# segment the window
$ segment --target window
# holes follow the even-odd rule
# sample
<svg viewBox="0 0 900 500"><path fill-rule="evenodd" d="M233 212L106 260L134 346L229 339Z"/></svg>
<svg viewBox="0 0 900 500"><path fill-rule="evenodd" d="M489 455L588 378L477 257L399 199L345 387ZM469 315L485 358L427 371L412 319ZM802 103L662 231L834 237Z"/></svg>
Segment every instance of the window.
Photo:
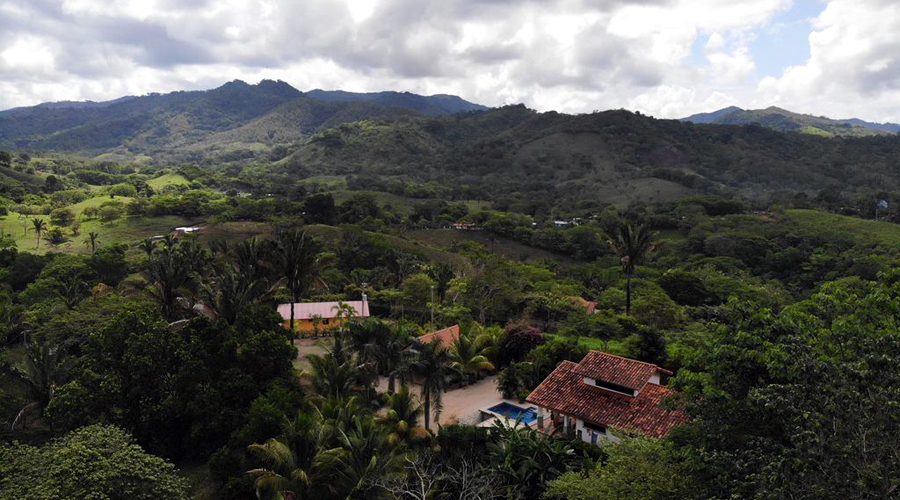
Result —
<svg viewBox="0 0 900 500"><path fill-rule="evenodd" d="M602 388L621 393L631 396L635 396L635 392L633 389L619 385L610 383L597 379L593 379L595 385Z"/></svg>
<svg viewBox="0 0 900 500"><path fill-rule="evenodd" d="M324 320L323 318L322 324L326 325L329 324L329 320L330 319L326 318Z"/></svg>

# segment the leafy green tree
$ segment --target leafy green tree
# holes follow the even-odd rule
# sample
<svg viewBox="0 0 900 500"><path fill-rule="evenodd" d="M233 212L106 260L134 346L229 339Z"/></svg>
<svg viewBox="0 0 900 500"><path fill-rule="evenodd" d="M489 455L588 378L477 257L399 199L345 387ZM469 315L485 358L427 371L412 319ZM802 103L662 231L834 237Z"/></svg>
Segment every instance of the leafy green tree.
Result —
<svg viewBox="0 0 900 500"><path fill-rule="evenodd" d="M121 218L123 214L123 209L118 206L113 205L101 206L98 214L101 221L105 223L111 223Z"/></svg>
<svg viewBox="0 0 900 500"><path fill-rule="evenodd" d="M66 242L67 240L61 228L55 227L47 231L45 238L47 242L55 247L61 244Z"/></svg>
<svg viewBox="0 0 900 500"><path fill-rule="evenodd" d="M631 279L636 269L657 246L653 240L654 236L646 225L636 226L629 222L621 222L615 230L607 235L609 246L619 258L623 271L626 276L626 314L631 314Z"/></svg>
<svg viewBox="0 0 900 500"><path fill-rule="evenodd" d="M50 213L50 220L52 224L59 226L67 226L72 223L75 219L75 214L71 209L67 208L57 208Z"/></svg>
<svg viewBox="0 0 900 500"><path fill-rule="evenodd" d="M152 451L169 457L202 456L222 446L233 432L242 426L249 406L274 381L295 380L292 364L297 352L277 330L277 316L269 308L245 311L233 327L222 321L213 323L201 317L187 322L178 329L172 328L153 309L139 308L112 317L90 335L81 349L83 354L79 368L70 381L58 387L47 412L64 428L73 428L99 421L110 422L130 430L141 445Z"/></svg>
<svg viewBox="0 0 900 500"><path fill-rule="evenodd" d="M895 434L900 425L900 415L887 410L900 402L900 369L896 363L900 348L894 317L900 302L900 288L895 274L887 274L879 284L857 280L843 280L824 285L817 294L776 314L753 303L731 302L724 323L712 331L709 344L693 351L676 378L688 397L687 411L694 417L691 432L697 438L690 446L698 452L697 485L703 485L703 498L890 498L896 490L896 473L900 464Z"/></svg>
<svg viewBox="0 0 900 500"><path fill-rule="evenodd" d="M671 442L647 438L622 437L621 443L605 445L603 448L608 457L605 461L587 474L572 471L564 473L558 478L548 482L543 498L550 500L584 500L625 498L639 500L665 500L675 498L691 498L691 482L687 464L676 456L676 451Z"/></svg>
<svg viewBox="0 0 900 500"><path fill-rule="evenodd" d="M63 437L38 447L22 444L0 447L0 498L35 500L53 498L79 498L152 500L167 499L188 499L188 485L186 480L180 477L171 463L145 452L129 434L113 426L93 425L68 433Z"/></svg>

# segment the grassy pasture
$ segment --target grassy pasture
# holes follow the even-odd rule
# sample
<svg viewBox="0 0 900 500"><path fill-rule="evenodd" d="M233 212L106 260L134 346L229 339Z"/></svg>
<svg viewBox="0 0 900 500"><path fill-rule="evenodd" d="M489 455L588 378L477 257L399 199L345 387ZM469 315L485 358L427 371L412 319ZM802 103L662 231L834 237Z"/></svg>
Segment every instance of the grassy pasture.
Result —
<svg viewBox="0 0 900 500"><path fill-rule="evenodd" d="M900 225L884 221L877 221L852 217L805 209L792 209L785 212L785 218L797 224L802 231L818 234L841 233L850 235L858 244L869 245L888 245L895 248L900 246Z"/></svg>
<svg viewBox="0 0 900 500"><path fill-rule="evenodd" d="M187 185L191 182L184 177L178 174L164 174L164 175L148 180L147 183L153 190L158 190L171 185Z"/></svg>

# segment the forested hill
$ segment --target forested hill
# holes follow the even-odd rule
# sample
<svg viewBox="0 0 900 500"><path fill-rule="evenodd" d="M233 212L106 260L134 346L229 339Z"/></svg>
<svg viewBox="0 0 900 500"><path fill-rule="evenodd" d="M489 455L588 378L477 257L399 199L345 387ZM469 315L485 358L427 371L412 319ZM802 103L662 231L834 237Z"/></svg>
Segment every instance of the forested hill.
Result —
<svg viewBox="0 0 900 500"><path fill-rule="evenodd" d="M781 192L806 192L812 195L831 190L849 193L859 190L900 190L900 137L886 136L846 139L777 132L757 125L740 126L700 125L672 120L660 120L620 110L574 116L555 113L538 113L517 105L489 111L438 118L402 118L346 124L319 134L276 165L297 177L347 174L381 176L402 176L422 181L435 181L458 190L466 186L503 193L544 191L554 199L599 199L615 203L633 200L664 201L700 193L738 192L749 198L771 197Z"/></svg>
<svg viewBox="0 0 900 500"><path fill-rule="evenodd" d="M308 97L318 100L332 102L367 102L389 107L397 107L414 110L426 115L435 116L472 111L481 111L489 109L485 106L469 102L457 96L442 94L427 96L418 95L407 92L396 92L390 91L366 93L356 93L337 90L333 91L328 91L316 89L305 93Z"/></svg>
<svg viewBox="0 0 900 500"><path fill-rule="evenodd" d="M0 148L99 152L109 149L132 155L197 145L202 149L210 143L225 141L268 144L295 141L314 133L319 128L369 117L409 114L441 115L484 108L453 96L422 96L406 93L359 94L317 91L307 95L281 81L264 80L255 85L236 80L209 91L184 91L135 97L129 96L106 102L73 102L47 103L31 107L16 108L0 112ZM217 133L239 129L239 134L215 138Z"/></svg>
<svg viewBox="0 0 900 500"><path fill-rule="evenodd" d="M832 119L825 117L797 113L773 106L764 109L746 110L732 106L712 112L696 114L682 119L694 123L741 125L756 124L779 131L788 132L797 132L817 135L853 137L894 134L900 132L900 124L890 123L874 123L855 118L847 119Z"/></svg>
<svg viewBox="0 0 900 500"><path fill-rule="evenodd" d="M549 200L580 202L587 197L610 203L667 201L700 194L736 194L766 203L782 203L785 196L803 195L889 199L885 192L900 191L900 136L892 134L850 138L782 132L756 124L738 125L697 124L678 120L662 120L621 110L579 115L537 112L520 105L484 110L453 96L422 96L390 92L367 94L325 91L301 92L283 82L265 80L254 86L236 80L213 90L132 97L104 103L63 103L0 112L0 148L33 152L51 150L73 152L97 160L165 166L192 164L204 169L226 168L244 182L257 183L262 172L281 177L279 184L325 175L352 175L376 186L388 182L437 183L446 194L471 199L510 196L526 204ZM845 206L835 201L834 211Z"/></svg>

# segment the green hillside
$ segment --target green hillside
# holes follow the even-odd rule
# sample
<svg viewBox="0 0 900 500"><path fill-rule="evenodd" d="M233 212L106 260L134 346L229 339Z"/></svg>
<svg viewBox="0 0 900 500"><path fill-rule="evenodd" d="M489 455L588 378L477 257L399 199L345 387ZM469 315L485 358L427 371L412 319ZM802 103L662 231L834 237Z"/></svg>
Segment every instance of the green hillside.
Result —
<svg viewBox="0 0 900 500"><path fill-rule="evenodd" d="M876 124L857 119L837 120L821 116L816 116L793 112L773 106L764 109L746 110L734 106L710 113L703 113L690 116L682 120L698 123L741 125L758 124L765 127L784 132L797 132L817 135L851 137L859 137L883 135L895 135L900 128L897 124Z"/></svg>

